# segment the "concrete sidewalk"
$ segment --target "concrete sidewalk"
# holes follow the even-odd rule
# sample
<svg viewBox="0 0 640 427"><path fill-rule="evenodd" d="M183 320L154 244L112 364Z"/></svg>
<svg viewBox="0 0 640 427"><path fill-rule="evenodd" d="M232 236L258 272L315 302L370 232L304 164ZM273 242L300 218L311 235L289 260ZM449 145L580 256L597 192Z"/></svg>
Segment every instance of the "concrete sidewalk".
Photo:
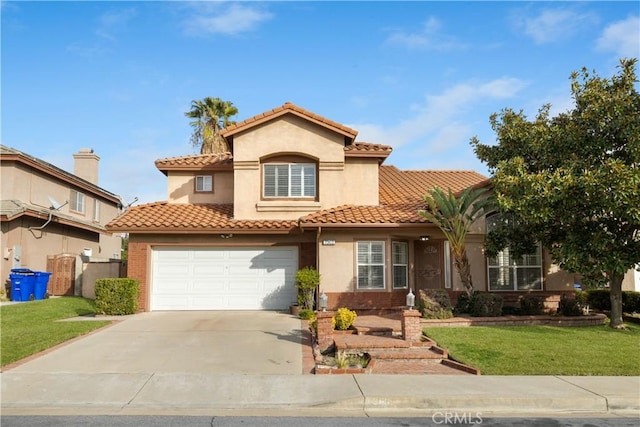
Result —
<svg viewBox="0 0 640 427"><path fill-rule="evenodd" d="M460 376L344 375L324 376L302 375L262 375L167 373L24 373L8 371L1 374L2 390L2 413L6 415L29 414L149 414L202 415L206 414L319 415L403 415L424 416L444 411L479 413L485 416L534 416L549 415L600 416L604 415L640 417L640 377L488 376Z"/></svg>

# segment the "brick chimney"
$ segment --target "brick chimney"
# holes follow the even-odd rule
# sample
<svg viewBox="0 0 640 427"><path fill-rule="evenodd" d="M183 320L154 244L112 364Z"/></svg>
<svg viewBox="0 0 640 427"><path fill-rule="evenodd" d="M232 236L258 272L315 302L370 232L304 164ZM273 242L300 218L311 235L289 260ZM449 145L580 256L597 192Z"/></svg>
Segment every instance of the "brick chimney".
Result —
<svg viewBox="0 0 640 427"><path fill-rule="evenodd" d="M73 155L74 161L74 173L75 175L92 183L98 186L99 158L100 157L93 153L93 149L87 148L81 148L78 153Z"/></svg>

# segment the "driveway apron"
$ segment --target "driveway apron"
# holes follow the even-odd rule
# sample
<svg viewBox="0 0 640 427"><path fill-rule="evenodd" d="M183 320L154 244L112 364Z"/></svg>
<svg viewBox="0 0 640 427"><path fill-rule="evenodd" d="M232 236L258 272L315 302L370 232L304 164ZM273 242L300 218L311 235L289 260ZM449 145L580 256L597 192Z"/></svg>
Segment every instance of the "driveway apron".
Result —
<svg viewBox="0 0 640 427"><path fill-rule="evenodd" d="M11 370L15 373L149 373L154 374L177 373L226 374L302 374L301 323L298 318L281 312L267 311L180 311L141 313L127 318L117 324L52 351Z"/></svg>

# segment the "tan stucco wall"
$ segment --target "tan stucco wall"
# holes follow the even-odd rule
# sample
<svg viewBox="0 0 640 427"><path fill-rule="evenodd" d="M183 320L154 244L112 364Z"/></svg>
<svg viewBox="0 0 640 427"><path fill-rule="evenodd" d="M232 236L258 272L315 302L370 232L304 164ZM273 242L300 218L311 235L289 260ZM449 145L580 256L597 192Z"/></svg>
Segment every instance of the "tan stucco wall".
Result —
<svg viewBox="0 0 640 427"><path fill-rule="evenodd" d="M623 291L640 291L640 271L636 270L637 269L633 269L628 271L623 280L622 287ZM640 264L636 267L640 268Z"/></svg>
<svg viewBox="0 0 640 427"><path fill-rule="evenodd" d="M41 225L45 221L33 218L23 217L13 221L2 223L2 243L1 276L3 280L7 278L12 268L29 268L35 271L46 271L47 256L65 253L80 255L86 248L91 249L93 257L107 259L120 254L120 236L109 236L81 230L67 226L51 223L41 232L34 230L28 230L29 226L35 227ZM13 249L21 247L21 256L20 260L15 260ZM8 254L8 259L4 257Z"/></svg>
<svg viewBox="0 0 640 427"><path fill-rule="evenodd" d="M336 205L348 204L363 205L378 205L379 201L379 166L378 159L350 159L348 158L345 163L344 173L339 178L339 182L331 183L328 190L330 192L332 187L341 188L342 190L341 200L335 200Z"/></svg>
<svg viewBox="0 0 640 427"><path fill-rule="evenodd" d="M63 253L80 254L86 248L91 249L95 257L108 258L121 255L121 236L79 229L65 225L57 224L55 219L41 230L27 228L32 227L39 228L47 222L51 204L49 196L63 205L70 197L71 187L85 194L85 214L70 211L70 203L64 206L56 212L89 223L93 223L96 197L99 202L99 220L94 224L103 226L118 215L119 209L115 204L92 193L85 189L72 187L70 183L51 177L44 173L24 166L20 163L3 161L1 170L0 193L3 200L16 200L43 210L39 218L23 216L2 223L2 257L0 261L0 276L4 281L12 268L23 267L38 271L45 271L47 256ZM15 247L21 247L21 258L17 261L13 255L6 251Z"/></svg>
<svg viewBox="0 0 640 427"><path fill-rule="evenodd" d="M544 277L544 290L553 291L570 291L574 289L574 284L578 282L578 275L562 270L557 264L554 264L548 252L543 251L544 257L543 263Z"/></svg>
<svg viewBox="0 0 640 427"><path fill-rule="evenodd" d="M234 137L234 216L239 219L296 219L309 213L349 203L374 205L378 200L377 161L350 161L345 164L344 147L344 137L325 128L291 115L287 115ZM260 161L274 155L290 155L303 156L318 164L318 200L261 200L262 171Z"/></svg>
<svg viewBox="0 0 640 427"><path fill-rule="evenodd" d="M210 203L219 203L224 204L233 203L233 172L214 171L200 171L194 172L170 171L167 178L168 198L168 203L191 203L195 204ZM195 192L195 176L209 175L213 177L213 192Z"/></svg>
<svg viewBox="0 0 640 427"><path fill-rule="evenodd" d="M392 241L407 241L409 245L409 286L415 289L415 255L413 249L415 238L421 234L429 234L431 239L441 241L445 238L437 229L425 227L421 230L388 232L368 229L360 231L356 230L348 231L323 231L320 237L320 243L317 248L320 261L318 268L322 278L321 287L327 292L352 292L356 290L356 275L355 242L359 240L382 240L386 242L385 248L386 266L386 291L392 291L392 272L391 245ZM482 236L471 236L467 248L468 254L471 264L474 283L476 289L486 289L486 264L482 250ZM451 276L452 290L463 290L458 274L453 264L453 259L451 256ZM328 240L335 241L335 245L328 246L322 244L322 240ZM368 292L364 290L358 292Z"/></svg>
<svg viewBox="0 0 640 427"><path fill-rule="evenodd" d="M99 279L119 277L120 271L120 262L96 261L82 262L82 269L81 288L82 296L86 298L95 299L95 282Z"/></svg>

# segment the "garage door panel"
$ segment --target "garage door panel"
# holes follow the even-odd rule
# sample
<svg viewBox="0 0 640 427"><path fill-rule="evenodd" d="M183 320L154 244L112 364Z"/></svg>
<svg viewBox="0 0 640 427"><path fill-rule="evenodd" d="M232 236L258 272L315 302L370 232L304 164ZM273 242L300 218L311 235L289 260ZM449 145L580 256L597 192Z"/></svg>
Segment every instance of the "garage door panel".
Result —
<svg viewBox="0 0 640 427"><path fill-rule="evenodd" d="M196 277L210 278L211 277L221 277L225 275L225 269L224 265L220 264L193 264L192 268L193 274Z"/></svg>
<svg viewBox="0 0 640 427"><path fill-rule="evenodd" d="M151 310L207 310L230 309L285 309L296 300L296 290L294 284L297 267L297 249L293 247L263 248L180 248L162 247L153 250L151 294Z"/></svg>

